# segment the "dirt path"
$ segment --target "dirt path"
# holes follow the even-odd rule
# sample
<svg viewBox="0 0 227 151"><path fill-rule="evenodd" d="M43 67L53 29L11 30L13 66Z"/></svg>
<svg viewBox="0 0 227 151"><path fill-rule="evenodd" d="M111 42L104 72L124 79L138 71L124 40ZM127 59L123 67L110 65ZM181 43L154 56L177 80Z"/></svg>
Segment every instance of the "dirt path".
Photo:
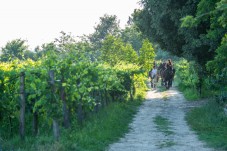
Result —
<svg viewBox="0 0 227 151"><path fill-rule="evenodd" d="M186 102L183 96L180 92L173 88L169 90L162 92L152 91L148 91L147 99L140 108L138 112L135 116L133 121L130 125L130 131L122 138L118 142L113 144L109 146L109 151L154 151L158 150L169 151L211 151L212 149L207 148L203 142L199 141L196 135L189 127L184 119L187 109L193 107L191 104Z"/></svg>

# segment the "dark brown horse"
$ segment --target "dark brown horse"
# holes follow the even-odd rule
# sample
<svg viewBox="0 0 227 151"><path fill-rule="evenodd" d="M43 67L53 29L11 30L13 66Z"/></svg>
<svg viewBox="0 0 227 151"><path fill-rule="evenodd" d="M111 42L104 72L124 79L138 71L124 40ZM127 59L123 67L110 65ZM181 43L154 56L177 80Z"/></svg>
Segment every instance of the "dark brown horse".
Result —
<svg viewBox="0 0 227 151"><path fill-rule="evenodd" d="M158 69L159 73L159 77L160 75L162 82L161 80L161 85L166 87L166 89L168 89L172 86L172 82L175 74L175 69L171 66L169 66L165 63L164 63L160 65Z"/></svg>
<svg viewBox="0 0 227 151"><path fill-rule="evenodd" d="M165 69L166 69L166 63L161 63L158 68L158 81L160 77L161 79L161 86L164 86L163 74Z"/></svg>
<svg viewBox="0 0 227 151"><path fill-rule="evenodd" d="M166 68L168 69L164 70L163 74L163 78L164 86L167 88L165 89L169 89L172 85L172 83L174 76L174 70L170 68Z"/></svg>

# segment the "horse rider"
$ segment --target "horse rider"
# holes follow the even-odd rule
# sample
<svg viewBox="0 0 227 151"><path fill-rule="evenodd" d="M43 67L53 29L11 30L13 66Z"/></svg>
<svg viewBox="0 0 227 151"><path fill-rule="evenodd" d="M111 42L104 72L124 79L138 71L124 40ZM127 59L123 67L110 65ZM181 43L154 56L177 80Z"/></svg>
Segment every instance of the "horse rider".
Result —
<svg viewBox="0 0 227 151"><path fill-rule="evenodd" d="M172 71L173 67L173 64L171 60L172 59L168 59L167 63L166 64L166 69L171 69Z"/></svg>
<svg viewBox="0 0 227 151"><path fill-rule="evenodd" d="M173 64L171 60L172 59L168 59L167 63L166 64L166 71L167 69L172 72L172 79L170 85L171 86L172 86L172 82L174 78L175 72L175 68L174 70Z"/></svg>

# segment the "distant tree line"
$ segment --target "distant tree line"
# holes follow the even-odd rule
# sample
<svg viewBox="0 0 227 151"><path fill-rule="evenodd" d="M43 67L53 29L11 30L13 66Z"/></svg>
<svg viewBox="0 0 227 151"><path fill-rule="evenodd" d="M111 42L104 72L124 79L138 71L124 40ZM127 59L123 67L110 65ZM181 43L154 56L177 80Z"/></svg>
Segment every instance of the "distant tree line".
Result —
<svg viewBox="0 0 227 151"><path fill-rule="evenodd" d="M95 32L88 35L84 35L79 37L80 40L76 41L74 37L70 34L68 34L63 31L60 32L60 37L55 39L51 42L42 44L41 46L37 46L34 50L29 50L29 46L25 40L21 39L15 39L8 42L5 46L1 48L1 52L0 61L5 62L12 61L16 59L25 60L29 58L33 60L37 60L42 57L46 55L48 51L53 50L59 52L66 51L70 51L70 49L76 49L79 51L83 51L87 52L87 57L90 57L92 61L104 59L106 57L102 55L107 55L115 53L119 50L118 54L121 54L121 51L131 53L129 54L133 56L127 56L133 59L138 60L138 56L140 56L140 49L143 43L150 43L145 38L138 28L134 25L127 25L125 29L121 29L119 25L119 21L116 15L108 15L106 14L102 17L100 17L100 22L94 28ZM116 47L110 48L111 49L106 51L108 43L116 45ZM63 50L58 49L65 45L67 48ZM124 44L126 48L122 48ZM105 53L101 53L102 50ZM117 44L119 47L117 49Z"/></svg>

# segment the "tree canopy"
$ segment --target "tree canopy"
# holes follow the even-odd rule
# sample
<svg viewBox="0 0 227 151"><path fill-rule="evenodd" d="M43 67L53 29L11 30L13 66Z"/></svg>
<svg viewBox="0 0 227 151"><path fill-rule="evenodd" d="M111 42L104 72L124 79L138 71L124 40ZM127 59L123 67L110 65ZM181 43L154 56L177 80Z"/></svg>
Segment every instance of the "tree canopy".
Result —
<svg viewBox="0 0 227 151"><path fill-rule="evenodd" d="M26 45L26 41L24 40L18 39L14 39L16 40L13 40L9 42L7 42L7 44L2 49L1 61L11 61L15 59L20 59L20 60L24 59L24 55L25 51L29 50L28 49L28 45Z"/></svg>
<svg viewBox="0 0 227 151"><path fill-rule="evenodd" d="M141 0L140 2L144 9L136 10L133 15L133 22L137 25L144 35L154 42L158 43L162 49L167 50L171 52L180 56L184 56L190 59L194 59L202 65L204 66L208 61L213 59L215 54L215 50L221 45L221 41L227 30L226 25L226 0L184 0L180 1L172 0L167 1L161 0Z"/></svg>

